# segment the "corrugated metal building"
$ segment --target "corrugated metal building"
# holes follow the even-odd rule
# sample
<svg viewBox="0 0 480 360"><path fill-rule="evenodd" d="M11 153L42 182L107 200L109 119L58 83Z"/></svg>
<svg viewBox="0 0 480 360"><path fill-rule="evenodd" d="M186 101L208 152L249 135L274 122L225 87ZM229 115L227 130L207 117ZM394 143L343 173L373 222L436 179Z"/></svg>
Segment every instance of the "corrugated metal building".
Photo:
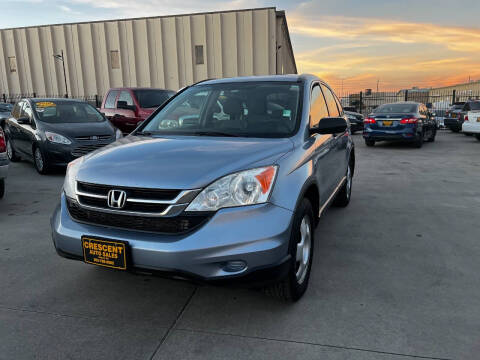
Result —
<svg viewBox="0 0 480 360"><path fill-rule="evenodd" d="M40 26L0 30L0 94L35 94L39 96L58 96L66 93L62 61L54 57L63 51L68 91L69 96L78 97L96 95L103 96L109 87L157 87L175 90L203 79L239 76L296 73L296 66L284 11L268 8L117 20Z"/></svg>

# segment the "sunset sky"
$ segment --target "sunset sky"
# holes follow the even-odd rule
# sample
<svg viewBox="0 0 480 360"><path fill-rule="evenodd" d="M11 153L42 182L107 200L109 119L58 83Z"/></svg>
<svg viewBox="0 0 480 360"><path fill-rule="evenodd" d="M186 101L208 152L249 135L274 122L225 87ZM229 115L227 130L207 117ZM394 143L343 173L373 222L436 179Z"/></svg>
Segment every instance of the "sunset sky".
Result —
<svg viewBox="0 0 480 360"><path fill-rule="evenodd" d="M338 93L355 91L377 87L377 81L381 91L413 87L433 87L466 82L470 79L480 81L480 0L420 0L365 0L361 1L345 0L306 0L302 1L238 0L231 1L209 0L73 0L69 1L51 0L0 0L0 28L56 23L185 13L271 6L286 10L287 18L299 72L314 73L328 81Z"/></svg>

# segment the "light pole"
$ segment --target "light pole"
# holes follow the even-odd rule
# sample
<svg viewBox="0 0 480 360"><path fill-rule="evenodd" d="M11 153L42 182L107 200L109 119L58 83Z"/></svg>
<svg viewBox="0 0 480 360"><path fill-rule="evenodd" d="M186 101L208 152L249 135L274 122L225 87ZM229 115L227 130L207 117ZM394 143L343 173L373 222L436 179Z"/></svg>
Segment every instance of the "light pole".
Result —
<svg viewBox="0 0 480 360"><path fill-rule="evenodd" d="M64 77L65 86L65 90L66 92L65 97L68 98L68 91L66 74L65 67L65 62L63 50L61 50L61 55L53 55L55 59L62 61Z"/></svg>

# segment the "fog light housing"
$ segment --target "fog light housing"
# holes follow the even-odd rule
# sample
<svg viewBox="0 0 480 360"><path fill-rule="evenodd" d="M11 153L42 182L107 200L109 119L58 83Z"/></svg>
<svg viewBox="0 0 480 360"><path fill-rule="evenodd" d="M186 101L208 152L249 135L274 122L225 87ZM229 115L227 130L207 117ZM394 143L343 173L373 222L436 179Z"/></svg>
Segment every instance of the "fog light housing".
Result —
<svg viewBox="0 0 480 360"><path fill-rule="evenodd" d="M223 270L227 272L239 272L245 270L247 266L246 262L240 260L237 260L233 261L229 261L223 266Z"/></svg>

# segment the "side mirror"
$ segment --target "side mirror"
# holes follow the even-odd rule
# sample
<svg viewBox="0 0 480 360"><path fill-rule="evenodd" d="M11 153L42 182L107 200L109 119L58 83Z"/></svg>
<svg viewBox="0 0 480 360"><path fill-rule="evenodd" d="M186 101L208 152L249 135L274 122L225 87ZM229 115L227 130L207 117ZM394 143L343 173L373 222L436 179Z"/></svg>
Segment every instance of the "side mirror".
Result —
<svg viewBox="0 0 480 360"><path fill-rule="evenodd" d="M346 120L342 117L326 117L322 118L316 127L310 129L310 133L327 134L333 134L342 133L347 130L347 124Z"/></svg>
<svg viewBox="0 0 480 360"><path fill-rule="evenodd" d="M17 119L17 122L20 124L30 124L30 122L31 122L29 117L21 117Z"/></svg>
<svg viewBox="0 0 480 360"><path fill-rule="evenodd" d="M117 108L120 109L130 110L135 111L136 108L135 105L128 105L126 101L118 101L117 104Z"/></svg>

